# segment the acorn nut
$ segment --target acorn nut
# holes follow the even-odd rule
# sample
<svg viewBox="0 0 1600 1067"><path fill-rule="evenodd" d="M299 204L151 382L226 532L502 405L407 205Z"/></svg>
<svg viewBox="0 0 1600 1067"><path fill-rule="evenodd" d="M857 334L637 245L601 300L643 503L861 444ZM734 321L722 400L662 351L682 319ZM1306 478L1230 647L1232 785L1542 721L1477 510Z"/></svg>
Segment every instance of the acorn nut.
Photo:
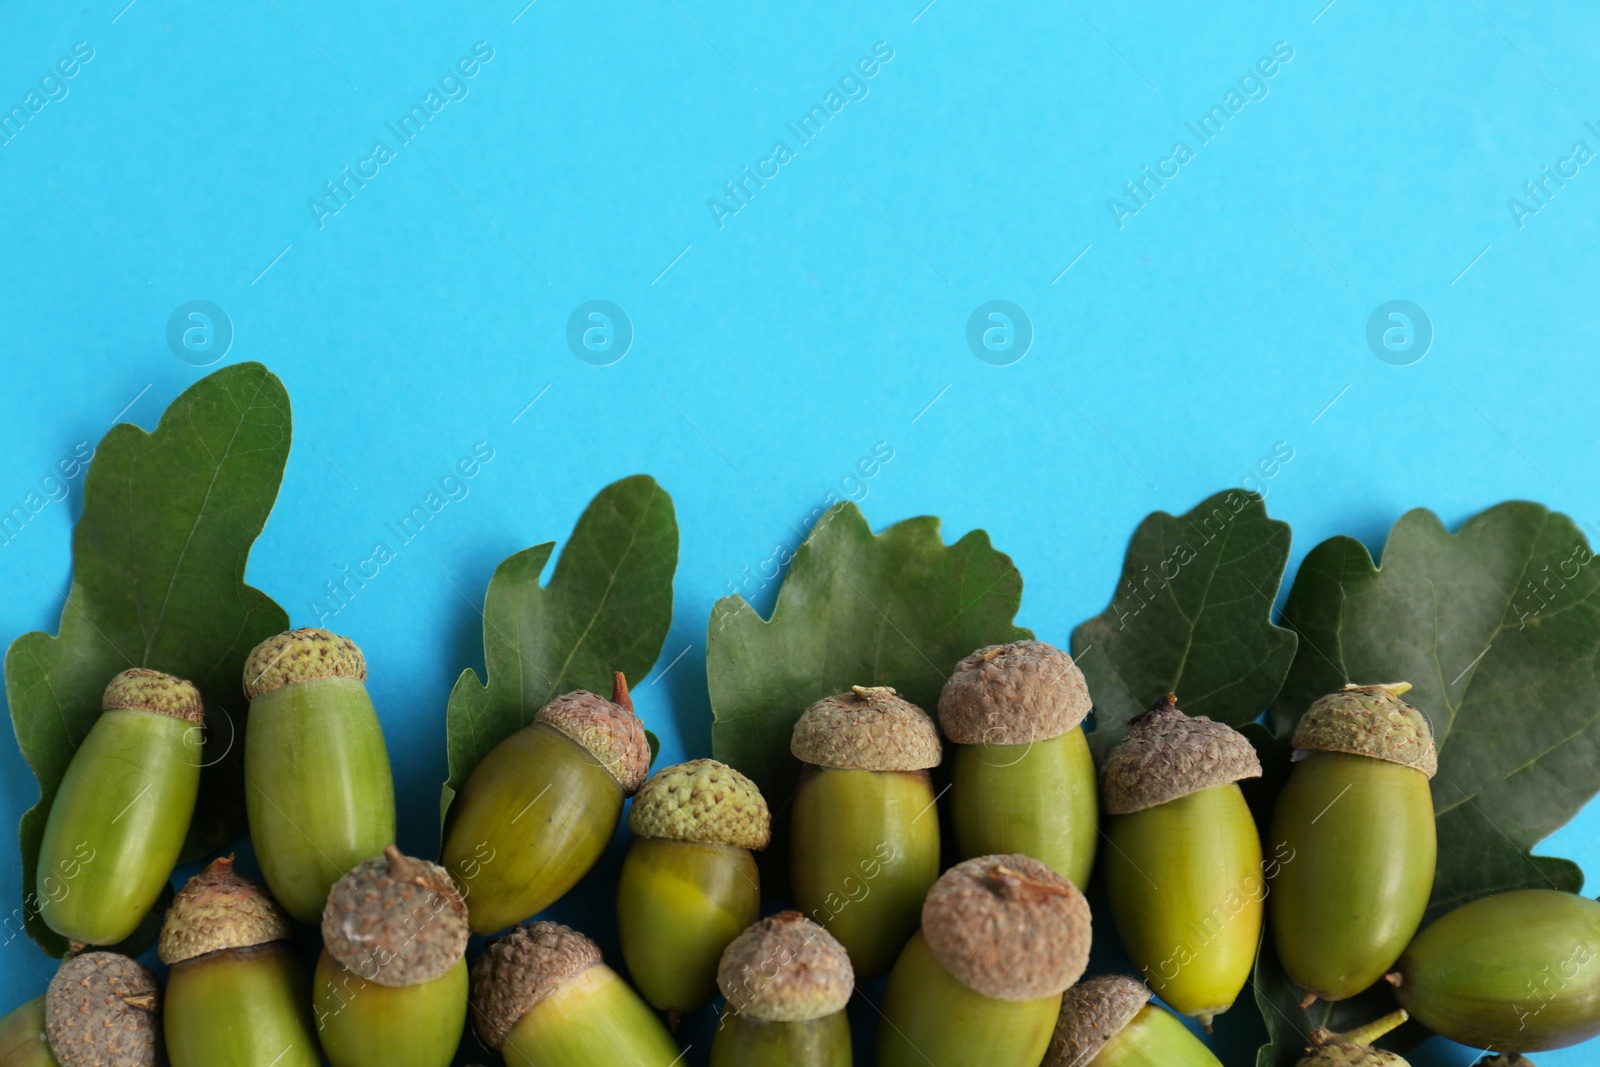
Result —
<svg viewBox="0 0 1600 1067"><path fill-rule="evenodd" d="M969 859L945 872L928 894L922 910L922 925L896 961L885 991L877 1045L879 1067L1036 1067L1045 1055L1057 1023L1063 991L1075 982L1087 964L1091 938L1091 909L1079 889L1043 863L1023 855L996 855Z"/></svg>
<svg viewBox="0 0 1600 1067"><path fill-rule="evenodd" d="M60 1067L154 1067L161 1059L160 1006L156 977L136 961L115 953L94 951L64 961L46 990L44 1009L46 1040Z"/></svg>
<svg viewBox="0 0 1600 1067"><path fill-rule="evenodd" d="M1409 1016L1404 1010L1400 1010L1349 1033L1336 1034L1320 1027L1309 1034L1312 1047L1297 1063L1297 1067L1409 1067L1408 1061L1397 1053L1371 1048L1371 1043L1405 1022Z"/></svg>
<svg viewBox="0 0 1600 1067"><path fill-rule="evenodd" d="M718 966L717 982L728 1002L711 1048L710 1067L850 1067L852 1060L851 1035L845 1008L853 991L854 975L846 950L829 932L796 911L785 911L755 923L727 947Z"/></svg>
<svg viewBox="0 0 1600 1067"><path fill-rule="evenodd" d="M1150 1001L1150 991L1141 981L1125 975L1109 975L1087 979L1068 989L1062 999L1061 1009L1052 1040L1041 1067L1221 1067L1220 1060L1173 1015Z"/></svg>
<svg viewBox="0 0 1600 1067"><path fill-rule="evenodd" d="M715 995L718 963L726 946L760 916L760 877L750 850L765 848L770 838L769 808L754 783L731 767L711 759L698 759L656 772L635 796L628 821L634 837L623 862L617 896L618 933L629 975L647 1001L659 1010L686 1012L705 1006Z"/></svg>
<svg viewBox="0 0 1600 1067"><path fill-rule="evenodd" d="M60 1067L49 1046L45 1033L45 997L39 996L25 1003L0 1019L0 1067Z"/></svg>
<svg viewBox="0 0 1600 1067"><path fill-rule="evenodd" d="M960 662L941 692L938 709L941 731L952 744L950 803L957 850L960 857L1019 852L1040 859L1084 889L1092 870L1098 834L1098 805L1095 768L1081 724L1092 705L1086 681L1069 654L1044 642L1028 640L978 649Z"/></svg>
<svg viewBox="0 0 1600 1067"><path fill-rule="evenodd" d="M114 945L133 934L165 889L187 836L199 788L202 760L203 708L200 693L191 683L156 671L138 668L119 673L104 690L101 713L73 756L49 810L38 858L36 889L42 920L59 934L80 945Z"/></svg>
<svg viewBox="0 0 1600 1067"><path fill-rule="evenodd" d="M925 894L939 877L939 822L929 770L940 763L941 749L937 728L925 712L896 695L892 687L858 687L816 702L805 711L791 733L791 753L804 763L793 805L790 873L795 903L803 913L829 930L847 948L857 977L872 978L885 974L915 930Z"/></svg>
<svg viewBox="0 0 1600 1067"><path fill-rule="evenodd" d="M395 800L391 769L378 717L365 687L366 662L355 642L321 629L297 629L270 638L255 646L244 667L244 688L250 700L244 767L248 823L264 878L277 902L296 922L317 923L332 885L356 864L382 851L395 837Z"/></svg>
<svg viewBox="0 0 1600 1067"><path fill-rule="evenodd" d="M625 799L637 792L648 774L651 755L644 727L633 711L624 676L616 672L613 701L581 690L558 696L537 712L534 722L499 742L472 772L449 810L441 860L469 899L469 918L473 932L488 934L535 915L563 896L595 865L617 828Z"/></svg>

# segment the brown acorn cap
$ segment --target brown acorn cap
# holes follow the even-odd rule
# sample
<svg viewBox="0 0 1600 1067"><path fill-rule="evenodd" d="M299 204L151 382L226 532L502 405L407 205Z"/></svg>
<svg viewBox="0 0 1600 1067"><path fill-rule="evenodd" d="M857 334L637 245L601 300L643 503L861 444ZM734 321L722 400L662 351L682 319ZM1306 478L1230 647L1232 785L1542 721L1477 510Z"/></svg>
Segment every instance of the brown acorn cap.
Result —
<svg viewBox="0 0 1600 1067"><path fill-rule="evenodd" d="M382 856L363 862L344 875L331 889L320 924L326 948L331 956L354 974L382 986L399 987L420 984L444 976L463 958L470 934L466 905L446 869L427 861L405 856L391 844Z"/></svg>
<svg viewBox="0 0 1600 1067"><path fill-rule="evenodd" d="M981 995L1001 1001L1027 1001L1060 994L1080 977L1087 964L1091 938L1091 910L1081 891L1042 862L1020 854L984 856L965 861L945 872L928 892L921 914L922 932L935 957L959 982Z"/></svg>
<svg viewBox="0 0 1600 1067"><path fill-rule="evenodd" d="M791 753L803 762L826 768L866 770L883 772L924 770L938 765L943 755L937 727L923 710L896 695L894 688L853 686L851 690L821 699L807 708L795 725L791 738Z"/></svg>
<svg viewBox="0 0 1600 1067"><path fill-rule="evenodd" d="M1501 1054L1491 1056L1487 1055L1474 1066L1476 1067L1535 1067L1534 1062L1519 1054Z"/></svg>
<svg viewBox="0 0 1600 1067"><path fill-rule="evenodd" d="M1106 975L1080 981L1065 992L1053 1037L1041 1067L1082 1067L1094 1060L1107 1043L1131 1021L1150 999L1150 990L1141 982L1127 975Z"/></svg>
<svg viewBox="0 0 1600 1067"><path fill-rule="evenodd" d="M291 923L264 890L234 872L232 855L214 860L204 871L190 879L174 900L163 921L159 941L159 958L169 966L213 952L248 947L290 938Z"/></svg>
<svg viewBox="0 0 1600 1067"><path fill-rule="evenodd" d="M725 948L720 961L716 980L731 1010L763 1022L804 1022L829 1016L843 1009L851 997L855 976L845 948L826 930L797 911L784 911L754 923Z"/></svg>
<svg viewBox="0 0 1600 1067"><path fill-rule="evenodd" d="M770 841L770 816L767 803L754 782L730 766L712 759L697 759L660 770L649 779L634 798L628 825L634 834L645 837L689 842L719 844L754 850L764 849Z"/></svg>
<svg viewBox="0 0 1600 1067"><path fill-rule="evenodd" d="M1412 767L1431 779L1437 773L1437 752L1429 722L1422 712L1399 697L1411 687L1405 682L1386 686L1348 685L1315 701L1301 718L1293 734L1293 748L1299 752L1326 751L1364 756Z"/></svg>
<svg viewBox="0 0 1600 1067"><path fill-rule="evenodd" d="M560 984L603 962L599 948L593 941L564 925L538 920L514 928L505 936L491 943L471 971L471 1004L478 1033L489 1049L500 1051L509 1032L526 1013L553 993Z"/></svg>
<svg viewBox="0 0 1600 1067"><path fill-rule="evenodd" d="M190 682L158 671L142 668L134 668L118 673L103 691L102 711L125 710L146 711L199 724L204 722L202 698L197 688Z"/></svg>
<svg viewBox="0 0 1600 1067"><path fill-rule="evenodd" d="M614 700L608 701L588 691L580 690L558 696L538 711L534 722L549 725L589 751L621 784L626 795L632 796L643 784L649 772L651 752L643 724L634 713L625 678L621 672L615 672Z"/></svg>
<svg viewBox="0 0 1600 1067"><path fill-rule="evenodd" d="M289 684L331 677L342 677L364 682L367 674L364 656L352 640L320 628L302 628L278 634L259 643L248 656L243 673L244 694L250 699Z"/></svg>
<svg viewBox="0 0 1600 1067"><path fill-rule="evenodd" d="M1056 738L1082 723L1092 706L1085 677L1067 652L1041 641L1027 640L982 648L963 658L943 688L938 704L939 722L945 736L954 743L1013 745Z"/></svg>
<svg viewBox="0 0 1600 1067"><path fill-rule="evenodd" d="M112 952L94 951L65 961L48 986L45 1005L46 1033L50 1048L62 1067L152 1067L160 1061L161 1050L158 987L155 976L136 961Z"/></svg>
<svg viewBox="0 0 1600 1067"><path fill-rule="evenodd" d="M1409 1067L1407 1061L1396 1053L1371 1048L1370 1044L1405 1022L1409 1017L1405 1010L1401 1009L1347 1033L1338 1034L1321 1027L1312 1030L1309 1036L1312 1046L1304 1057L1298 1061L1297 1067Z"/></svg>
<svg viewBox="0 0 1600 1067"><path fill-rule="evenodd" d="M1175 695L1168 694L1148 711L1130 721L1128 734L1109 754L1102 769L1102 798L1106 814L1128 814L1156 806L1208 788L1262 775L1262 768L1253 746L1236 730L1203 716L1190 717L1177 708Z"/></svg>

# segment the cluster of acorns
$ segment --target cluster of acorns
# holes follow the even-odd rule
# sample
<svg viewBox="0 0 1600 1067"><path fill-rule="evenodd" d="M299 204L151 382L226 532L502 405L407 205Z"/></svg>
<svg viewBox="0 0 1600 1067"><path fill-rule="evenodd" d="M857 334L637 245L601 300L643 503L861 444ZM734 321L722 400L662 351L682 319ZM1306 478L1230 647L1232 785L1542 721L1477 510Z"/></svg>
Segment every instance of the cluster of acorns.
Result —
<svg viewBox="0 0 1600 1067"><path fill-rule="evenodd" d="M959 663L932 718L885 687L859 687L813 703L794 726L790 749L802 765L790 824L793 910L764 918L755 852L770 842L770 809L753 782L731 767L702 758L649 775L650 748L620 675L611 701L581 690L557 698L482 760L450 807L440 865L395 849L393 780L358 648L325 630L296 630L266 641L248 657L245 779L251 833L270 896L218 859L183 888L164 918L158 953L170 969L163 999L149 970L112 951L153 909L178 857L197 798L200 696L190 683L145 669L122 673L106 689L103 713L74 757L50 812L39 860L43 919L75 947L44 995L0 1022L0 1067L135 1067L159 1062L163 1042L174 1066L305 1067L446 1067L471 1016L483 1043L522 1067L670 1067L683 1057L668 1022L725 996L712 1067L849 1067L852 1047L845 1009L857 979L890 975L878 1008L881 1067L1218 1067L1207 1047L1150 996L1205 1023L1231 1006L1250 976L1268 910L1282 966L1312 999L1344 1000L1387 976L1405 1010L1348 1035L1313 1032L1303 1065L1358 1067L1405 1063L1368 1045L1411 1013L1434 1030L1468 1043L1517 1053L1572 1044L1600 1031L1600 903L1552 890L1504 893L1457 908L1416 937L1434 878L1433 746L1428 721L1391 686L1348 687L1313 703L1294 734L1298 760L1276 807L1269 860L1237 782L1262 773L1253 747L1228 726L1182 713L1171 696L1134 721L1097 776L1081 725L1091 706L1085 679L1066 652L1033 640L978 650ZM618 928L630 986L580 932L529 918L565 895L599 859L630 795L632 840L617 889ZM1084 979L1092 923L1083 893L1103 834L1102 876L1118 932L1145 980L1113 975ZM289 945L290 920L321 924L324 946L309 996ZM940 812L931 772L947 756L953 849L964 859L941 874ZM470 935L507 929L470 968L464 959Z"/></svg>

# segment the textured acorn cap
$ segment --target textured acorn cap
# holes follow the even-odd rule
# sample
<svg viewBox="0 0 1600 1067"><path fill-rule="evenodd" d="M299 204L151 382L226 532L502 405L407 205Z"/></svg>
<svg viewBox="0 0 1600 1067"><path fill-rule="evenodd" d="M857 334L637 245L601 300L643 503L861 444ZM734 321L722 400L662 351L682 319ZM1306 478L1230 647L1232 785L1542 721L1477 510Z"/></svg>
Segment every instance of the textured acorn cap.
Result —
<svg viewBox="0 0 1600 1067"><path fill-rule="evenodd" d="M470 934L466 906L448 871L434 863L406 856L390 845L383 855L357 865L331 888L320 925L328 953L350 971L379 985L393 987L417 985L444 976L463 958Z"/></svg>
<svg viewBox="0 0 1600 1067"><path fill-rule="evenodd" d="M764 1022L802 1022L826 1017L844 1009L852 993L855 975L844 946L822 927L796 911L785 911L761 920L746 929L723 951L716 978L731 1010Z"/></svg>
<svg viewBox="0 0 1600 1067"><path fill-rule="evenodd" d="M1080 977L1088 962L1091 939L1091 909L1081 892L1068 880L1043 863L1021 854L983 856L965 861L945 872L927 894L921 914L922 932L935 957L959 982L981 995L1001 1001L1027 1001L1060 994Z"/></svg>
<svg viewBox="0 0 1600 1067"><path fill-rule="evenodd" d="M1293 734L1293 747L1299 752L1324 751L1365 756L1414 768L1431 779L1437 772L1437 754L1430 724L1421 711L1399 698L1408 687L1399 682L1395 687L1346 685L1342 690L1317 699L1302 716Z"/></svg>
<svg viewBox="0 0 1600 1067"><path fill-rule="evenodd" d="M754 850L764 849L770 841L770 816L768 807L756 784L732 767L712 759L698 759L660 770L649 779L634 798L628 825L634 834L645 837L700 843L719 844Z"/></svg>
<svg viewBox="0 0 1600 1067"><path fill-rule="evenodd" d="M616 676L615 700L609 701L583 689L558 696L537 712L534 721L549 725L589 751L617 780L629 797L638 791L648 776L651 754L647 736L642 723L634 713L624 677L619 671Z"/></svg>
<svg viewBox="0 0 1600 1067"><path fill-rule="evenodd" d="M1534 1062L1519 1054L1501 1054L1499 1055L1486 1056L1475 1065L1475 1067L1535 1067Z"/></svg>
<svg viewBox="0 0 1600 1067"><path fill-rule="evenodd" d="M801 761L821 767L889 772L922 770L938 766L943 755L937 728L925 711L897 696L893 687L854 687L849 691L823 698L807 708L795 725L791 738L791 753Z"/></svg>
<svg viewBox="0 0 1600 1067"><path fill-rule="evenodd" d="M107 686L102 696L102 710L140 710L201 724L204 720L202 697L197 688L190 682L158 671L142 668L133 668L117 674Z"/></svg>
<svg viewBox="0 0 1600 1067"><path fill-rule="evenodd" d="M1110 1040L1132 1020L1150 999L1150 991L1141 981L1125 975L1106 975L1084 980L1068 989L1063 996L1061 1009L1050 1045L1041 1067L1082 1067L1092 1061Z"/></svg>
<svg viewBox="0 0 1600 1067"><path fill-rule="evenodd" d="M938 703L939 723L946 737L954 743L1013 745L1056 738L1082 723L1092 706L1085 678L1068 653L1043 641L1027 640L981 648L964 658L944 686Z"/></svg>
<svg viewBox="0 0 1600 1067"><path fill-rule="evenodd" d="M1316 1049L1299 1060L1296 1067L1409 1067L1408 1061L1397 1053L1349 1043L1336 1043Z"/></svg>
<svg viewBox="0 0 1600 1067"><path fill-rule="evenodd" d="M1128 735L1109 753L1101 773L1103 805L1107 814L1130 814L1212 787L1262 775L1262 768L1253 746L1236 730L1203 716L1190 717L1176 707L1176 697L1170 693L1148 711L1130 721Z"/></svg>
<svg viewBox="0 0 1600 1067"><path fill-rule="evenodd" d="M214 860L204 871L190 879L175 898L164 919L160 934L158 951L161 961L169 966L213 952L248 947L286 939L292 934L290 921L264 891L234 871L232 855Z"/></svg>
<svg viewBox="0 0 1600 1067"><path fill-rule="evenodd" d="M289 684L331 677L342 677L364 682L367 674L364 656L352 640L319 628L302 628L278 634L258 644L247 658L243 673L244 688L247 698L252 698Z"/></svg>
<svg viewBox="0 0 1600 1067"><path fill-rule="evenodd" d="M560 984L603 962L600 950L592 940L563 925L538 920L514 928L507 935L491 943L471 969L471 1003L478 1033L489 1048L499 1052L512 1028L527 1012L551 995Z"/></svg>
<svg viewBox="0 0 1600 1067"><path fill-rule="evenodd" d="M65 961L49 985L46 997L46 1035L52 1052L62 1067L152 1067L159 1062L161 1050L158 987L155 975L134 960L115 953L95 951Z"/></svg>

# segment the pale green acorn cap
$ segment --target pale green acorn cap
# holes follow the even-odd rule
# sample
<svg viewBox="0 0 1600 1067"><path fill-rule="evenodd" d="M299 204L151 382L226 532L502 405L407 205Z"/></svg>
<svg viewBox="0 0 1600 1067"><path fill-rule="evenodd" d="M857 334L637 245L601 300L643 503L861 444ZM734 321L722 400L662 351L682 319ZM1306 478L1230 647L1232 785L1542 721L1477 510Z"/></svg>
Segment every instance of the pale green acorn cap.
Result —
<svg viewBox="0 0 1600 1067"><path fill-rule="evenodd" d="M247 697L251 699L289 684L333 677L342 677L364 682L367 675L365 659L358 646L350 639L319 628L302 628L275 635L258 644L247 658L243 673L244 689Z"/></svg>
<svg viewBox="0 0 1600 1067"><path fill-rule="evenodd" d="M718 844L754 850L764 849L770 841L770 816L767 803L753 781L730 766L712 759L697 759L660 770L648 780L635 797L629 818L629 828L637 836L695 843Z"/></svg>
<svg viewBox="0 0 1600 1067"><path fill-rule="evenodd" d="M159 938L159 958L169 966L214 952L255 946L290 938L291 922L263 890L234 871L232 855L214 860L204 871L189 880L175 898L164 919Z"/></svg>
<svg viewBox="0 0 1600 1067"><path fill-rule="evenodd" d="M1104 812L1116 816L1141 811L1212 787L1262 775L1259 758L1250 742L1238 731L1203 716L1190 717L1176 707L1176 697L1170 693L1148 711L1130 721L1127 735L1109 754L1100 775Z"/></svg>
<svg viewBox="0 0 1600 1067"><path fill-rule="evenodd" d="M492 1051L500 1051L509 1033L528 1011L551 995L563 983L604 962L597 944L567 926L545 921L534 921L515 927L503 937L492 942L472 968L470 986L472 1010L479 1035Z"/></svg>
<svg viewBox="0 0 1600 1067"><path fill-rule="evenodd" d="M1407 682L1372 686L1348 685L1315 701L1301 718L1293 734L1293 748L1299 752L1334 752L1363 756L1412 767L1431 779L1437 773L1437 752L1429 722L1420 710L1402 700L1400 695L1411 688Z"/></svg>
<svg viewBox="0 0 1600 1067"><path fill-rule="evenodd" d="M614 698L609 701L588 691L579 690L558 696L535 713L535 722L550 726L586 749L623 787L625 795L632 796L646 781L652 756L645 728L635 713L623 672L614 672Z"/></svg>
<svg viewBox="0 0 1600 1067"><path fill-rule="evenodd" d="M732 1011L763 1022L802 1022L823 1018L843 1010L851 996L855 976L846 950L828 931L797 911L785 911L761 920L746 929L722 952L716 980Z"/></svg>
<svg viewBox="0 0 1600 1067"><path fill-rule="evenodd" d="M939 765L943 754L937 726L923 710L896 695L894 688L854 686L852 690L823 698L807 708L795 725L791 738L791 753L803 762L826 768L887 772L925 770Z"/></svg>
<svg viewBox="0 0 1600 1067"><path fill-rule="evenodd" d="M158 985L155 976L138 962L116 953L95 951L66 960L51 981L46 996L46 1035L51 1050L61 1067L154 1067L161 1059L161 1039Z"/></svg>
<svg viewBox="0 0 1600 1067"><path fill-rule="evenodd" d="M165 673L144 668L132 668L116 675L107 686L102 697L102 711L125 710L145 711L200 724L204 721L202 698L197 688L190 682Z"/></svg>
<svg viewBox="0 0 1600 1067"><path fill-rule="evenodd" d="M1107 975L1082 980L1064 993L1055 1031L1041 1067L1082 1067L1092 1061L1101 1051L1138 1013L1150 999L1150 990L1141 982L1127 975Z"/></svg>
<svg viewBox="0 0 1600 1067"><path fill-rule="evenodd" d="M938 704L939 722L946 738L957 744L1017 745L1056 738L1080 724L1093 706L1085 678L1068 653L1045 642L1026 640L981 648L962 659L943 688Z"/></svg>

